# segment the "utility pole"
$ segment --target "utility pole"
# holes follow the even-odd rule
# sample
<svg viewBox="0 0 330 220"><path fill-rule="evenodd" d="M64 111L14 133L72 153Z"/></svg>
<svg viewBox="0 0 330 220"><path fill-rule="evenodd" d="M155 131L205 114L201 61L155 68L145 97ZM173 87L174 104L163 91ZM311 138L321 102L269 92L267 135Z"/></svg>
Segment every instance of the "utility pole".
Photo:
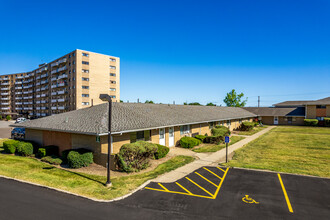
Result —
<svg viewBox="0 0 330 220"><path fill-rule="evenodd" d="M260 107L260 96L258 96L258 107Z"/></svg>

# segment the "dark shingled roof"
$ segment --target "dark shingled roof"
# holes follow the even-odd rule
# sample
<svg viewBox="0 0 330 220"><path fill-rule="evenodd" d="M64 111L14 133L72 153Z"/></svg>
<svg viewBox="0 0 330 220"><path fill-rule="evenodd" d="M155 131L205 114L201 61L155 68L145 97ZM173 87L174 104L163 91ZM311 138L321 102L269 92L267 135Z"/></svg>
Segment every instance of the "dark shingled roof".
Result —
<svg viewBox="0 0 330 220"><path fill-rule="evenodd" d="M290 107L297 107L307 105L305 104L312 101L310 100L306 100L304 101L287 101L275 104L272 106L278 107L282 107L280 106L287 107L285 106Z"/></svg>
<svg viewBox="0 0 330 220"><path fill-rule="evenodd" d="M296 107L308 105L330 105L330 97L328 97L321 99L317 100L313 100L297 101L287 101L275 104L272 106L279 107Z"/></svg>
<svg viewBox="0 0 330 220"><path fill-rule="evenodd" d="M325 98L314 101L312 101L305 103L308 105L330 105L330 97Z"/></svg>
<svg viewBox="0 0 330 220"><path fill-rule="evenodd" d="M270 107L244 107L244 109L253 113L259 116L305 116L305 109L304 107L290 108L286 108L280 107L282 108Z"/></svg>
<svg viewBox="0 0 330 220"><path fill-rule="evenodd" d="M241 108L229 107L203 106L178 105L156 104L128 103L119 103L115 102L112 107L112 133L118 133L155 128L197 123L213 121L227 120L241 118L255 117L256 115ZM60 131L73 133L98 134L106 134L108 129L108 103L77 110L33 120L14 125L14 127L22 127L35 129Z"/></svg>

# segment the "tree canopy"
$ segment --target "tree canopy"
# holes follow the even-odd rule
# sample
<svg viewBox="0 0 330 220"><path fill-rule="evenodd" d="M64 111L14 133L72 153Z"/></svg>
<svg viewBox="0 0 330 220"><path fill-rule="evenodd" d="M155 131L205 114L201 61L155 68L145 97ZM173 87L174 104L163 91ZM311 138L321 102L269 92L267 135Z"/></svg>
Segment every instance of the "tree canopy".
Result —
<svg viewBox="0 0 330 220"><path fill-rule="evenodd" d="M153 104L155 103L151 100L146 100L145 103Z"/></svg>
<svg viewBox="0 0 330 220"><path fill-rule="evenodd" d="M229 107L244 107L246 105L247 99L243 100L245 101L242 100L244 95L243 93L237 94L235 90L236 89L231 89L233 90L228 93L227 94L224 100L223 100L225 104Z"/></svg>
<svg viewBox="0 0 330 220"><path fill-rule="evenodd" d="M207 106L215 106L217 105L211 102L210 102L205 105Z"/></svg>

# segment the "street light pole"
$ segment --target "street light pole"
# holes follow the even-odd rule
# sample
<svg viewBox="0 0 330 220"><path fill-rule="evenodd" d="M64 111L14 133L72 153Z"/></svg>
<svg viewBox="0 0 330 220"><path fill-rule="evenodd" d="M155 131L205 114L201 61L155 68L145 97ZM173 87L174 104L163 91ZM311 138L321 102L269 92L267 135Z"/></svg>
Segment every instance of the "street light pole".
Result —
<svg viewBox="0 0 330 220"><path fill-rule="evenodd" d="M111 118L112 110L111 112L112 108L112 100L110 96L109 105L109 109L108 116L109 114L108 118L109 116L108 123L108 149L107 172L107 179L106 186L109 187L113 184L111 183L110 178L110 164L111 148Z"/></svg>
<svg viewBox="0 0 330 220"><path fill-rule="evenodd" d="M112 184L110 180L110 166L111 148L111 127L112 105L112 101L111 97L107 94L100 94L99 98L103 101L108 101L109 105L108 114L108 150L107 167L107 181L105 185L108 187L112 186Z"/></svg>

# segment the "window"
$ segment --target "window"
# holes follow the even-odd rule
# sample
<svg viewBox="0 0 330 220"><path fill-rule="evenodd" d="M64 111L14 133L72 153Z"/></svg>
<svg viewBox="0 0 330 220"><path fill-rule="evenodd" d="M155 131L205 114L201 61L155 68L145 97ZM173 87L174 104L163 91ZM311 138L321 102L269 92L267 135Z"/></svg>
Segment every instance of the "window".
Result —
<svg viewBox="0 0 330 220"><path fill-rule="evenodd" d="M324 117L316 117L317 120L322 121L324 120Z"/></svg>
<svg viewBox="0 0 330 220"><path fill-rule="evenodd" d="M89 102L82 102L82 105L89 105Z"/></svg>
<svg viewBox="0 0 330 220"><path fill-rule="evenodd" d="M82 56L89 57L89 54L87 53L82 53Z"/></svg>
<svg viewBox="0 0 330 220"><path fill-rule="evenodd" d="M89 73L89 70L83 69L82 68L82 72L85 73Z"/></svg>
<svg viewBox="0 0 330 220"><path fill-rule="evenodd" d="M242 122L242 119L239 119L239 124L243 123Z"/></svg>
<svg viewBox="0 0 330 220"><path fill-rule="evenodd" d="M317 105L316 108L321 109L325 109L327 107L324 105Z"/></svg>
<svg viewBox="0 0 330 220"><path fill-rule="evenodd" d="M112 58L110 58L110 61L115 62L116 62L116 59Z"/></svg>
<svg viewBox="0 0 330 220"><path fill-rule="evenodd" d="M82 81L89 81L89 78L82 77Z"/></svg>
<svg viewBox="0 0 330 220"><path fill-rule="evenodd" d="M110 73L110 76L116 76L116 74L114 73Z"/></svg>
<svg viewBox="0 0 330 220"><path fill-rule="evenodd" d="M144 131L139 131L136 133L136 137L137 141L142 140L144 141Z"/></svg>
<svg viewBox="0 0 330 220"><path fill-rule="evenodd" d="M82 64L89 65L89 62L85 61L82 61Z"/></svg>
<svg viewBox="0 0 330 220"><path fill-rule="evenodd" d="M89 97L89 94L82 94L82 97Z"/></svg>
<svg viewBox="0 0 330 220"><path fill-rule="evenodd" d="M116 88L110 88L110 91L116 91Z"/></svg>
<svg viewBox="0 0 330 220"><path fill-rule="evenodd" d="M116 81L110 81L111 84L116 84Z"/></svg>
<svg viewBox="0 0 330 220"><path fill-rule="evenodd" d="M209 128L212 129L214 125L214 122L210 122L209 124Z"/></svg>
<svg viewBox="0 0 330 220"><path fill-rule="evenodd" d="M110 69L116 69L116 67L111 65L110 64Z"/></svg>
<svg viewBox="0 0 330 220"><path fill-rule="evenodd" d="M112 98L116 98L116 96L109 96Z"/></svg>
<svg viewBox="0 0 330 220"><path fill-rule="evenodd" d="M230 126L230 122L231 124L230 120L227 120L226 124L228 125L226 126Z"/></svg>
<svg viewBox="0 0 330 220"><path fill-rule="evenodd" d="M182 125L184 126L180 126L180 133L181 135L185 134L190 133L190 125Z"/></svg>
<svg viewBox="0 0 330 220"><path fill-rule="evenodd" d="M82 89L89 89L89 86L82 86Z"/></svg>
<svg viewBox="0 0 330 220"><path fill-rule="evenodd" d="M96 142L100 142L100 136L96 136Z"/></svg>

